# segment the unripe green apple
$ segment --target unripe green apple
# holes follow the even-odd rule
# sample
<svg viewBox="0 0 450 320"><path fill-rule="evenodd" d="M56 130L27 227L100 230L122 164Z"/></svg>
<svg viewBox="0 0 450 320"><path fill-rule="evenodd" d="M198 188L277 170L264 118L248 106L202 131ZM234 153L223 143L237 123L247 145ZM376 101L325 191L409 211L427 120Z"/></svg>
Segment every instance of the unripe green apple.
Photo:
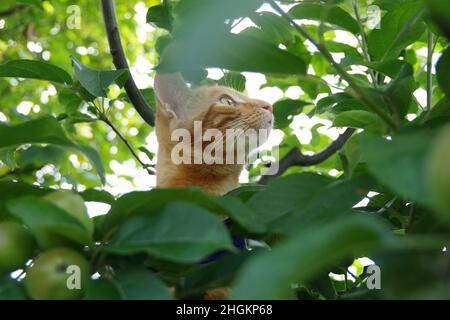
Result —
<svg viewBox="0 0 450 320"><path fill-rule="evenodd" d="M450 125L441 130L432 148L428 165L429 171L429 182L431 198L435 208L440 217L445 221L450 222Z"/></svg>
<svg viewBox="0 0 450 320"><path fill-rule="evenodd" d="M10 272L18 269L24 267L25 262L30 259L34 248L34 239L28 230L20 224L15 222L0 222L0 272Z"/></svg>
<svg viewBox="0 0 450 320"><path fill-rule="evenodd" d="M83 224L90 234L92 234L94 230L94 226L93 222L89 217L83 198L76 193L71 191L65 190L60 190L53 192L46 195L42 198L48 201L70 214Z"/></svg>
<svg viewBox="0 0 450 320"><path fill-rule="evenodd" d="M56 248L45 252L36 258L31 266L26 271L25 286L29 297L35 300L68 300L81 299L84 293L84 290L88 283L91 273L91 268L89 263L79 252L64 248Z"/></svg>

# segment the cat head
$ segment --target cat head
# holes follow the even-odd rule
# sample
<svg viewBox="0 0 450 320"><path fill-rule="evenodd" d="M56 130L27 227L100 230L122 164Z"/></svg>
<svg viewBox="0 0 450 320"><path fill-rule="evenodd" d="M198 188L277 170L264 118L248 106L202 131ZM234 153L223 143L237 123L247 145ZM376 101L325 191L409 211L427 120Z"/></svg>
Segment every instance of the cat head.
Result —
<svg viewBox="0 0 450 320"><path fill-rule="evenodd" d="M184 148L181 153L186 157L184 163L192 163L193 153L187 149L192 149L197 155L201 153L205 163L210 164L213 158L215 163L226 163L219 157L230 159L229 155L233 154L231 162L227 160L226 164L245 164L242 156L247 157L249 153L266 141L273 124L272 106L264 101L250 98L243 94L231 88L222 86L202 86L194 89L189 87L180 74L156 74L154 87L157 103L156 126L156 132L161 148L174 151L174 145L178 143L178 132L188 132L192 140L185 140ZM202 142L201 150L194 148L193 140L198 141L196 134L198 126L201 126L200 138ZM213 148L220 148L206 155L205 148ZM235 145L229 146L230 141Z"/></svg>
<svg viewBox="0 0 450 320"><path fill-rule="evenodd" d="M154 87L157 104L157 121L156 125L158 140L169 139L171 133L177 129L185 129L193 133L195 122L201 122L203 132L211 129L220 131L226 139L230 129L256 132L261 131L270 132L273 125L272 105L264 101L250 98L243 94L231 88L223 86L203 86L193 89L188 86L180 74L156 74ZM259 139L258 145L264 142ZM163 144L169 141L158 141Z"/></svg>

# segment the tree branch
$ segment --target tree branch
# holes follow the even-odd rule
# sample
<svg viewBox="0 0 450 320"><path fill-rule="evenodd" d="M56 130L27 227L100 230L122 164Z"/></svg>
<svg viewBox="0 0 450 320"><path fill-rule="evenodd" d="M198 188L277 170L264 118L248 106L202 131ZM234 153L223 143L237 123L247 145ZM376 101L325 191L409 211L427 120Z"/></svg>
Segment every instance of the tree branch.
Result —
<svg viewBox="0 0 450 320"><path fill-rule="evenodd" d="M118 27L113 0L101 0L105 28L110 48L110 50L114 65L118 69L127 69L129 68L123 48ZM130 100L134 107L145 122L152 126L154 125L154 114L137 87L130 72L128 71L129 75L128 79L124 86Z"/></svg>
<svg viewBox="0 0 450 320"><path fill-rule="evenodd" d="M343 146L356 130L352 128L348 128L345 132L340 135L336 140L329 144L326 148L319 152L313 155L309 156L303 154L300 149L296 148L293 149L278 163L279 169L276 175L265 175L260 179L259 184L265 185L272 180L281 175L291 166L310 166L318 164L324 162L342 148Z"/></svg>

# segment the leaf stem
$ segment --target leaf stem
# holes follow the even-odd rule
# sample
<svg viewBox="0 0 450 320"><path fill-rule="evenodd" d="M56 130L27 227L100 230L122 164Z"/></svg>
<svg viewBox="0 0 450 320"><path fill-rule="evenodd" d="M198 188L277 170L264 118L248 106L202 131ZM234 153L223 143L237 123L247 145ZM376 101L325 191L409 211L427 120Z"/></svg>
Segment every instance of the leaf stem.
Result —
<svg viewBox="0 0 450 320"><path fill-rule="evenodd" d="M128 141L119 131L103 113L102 113L98 119L102 121L110 127L123 142L127 147L133 156L139 163L148 173L150 175L154 175L155 172L153 168L150 167L141 160L137 154L134 149Z"/></svg>
<svg viewBox="0 0 450 320"><path fill-rule="evenodd" d="M311 33L305 28L299 25L285 12L282 9L274 0L268 0L268 1L276 11L290 23L296 30L300 34L311 42L331 65L333 66L342 79L346 81L353 91L353 95L383 119L393 130L397 130L399 128L399 124L388 114L383 111L370 97L366 96L364 89L360 87L352 77L335 61L326 46L316 41Z"/></svg>

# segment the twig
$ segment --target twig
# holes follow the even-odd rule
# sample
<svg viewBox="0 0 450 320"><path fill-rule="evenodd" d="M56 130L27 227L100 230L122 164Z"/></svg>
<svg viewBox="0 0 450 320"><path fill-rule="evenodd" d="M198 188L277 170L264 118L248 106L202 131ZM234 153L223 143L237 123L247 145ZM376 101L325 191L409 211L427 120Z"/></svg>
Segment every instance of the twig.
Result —
<svg viewBox="0 0 450 320"><path fill-rule="evenodd" d="M366 62L371 62L371 60L370 56L368 52L368 48L366 36L363 25L361 19L358 6L356 2L356 0L352 0L352 4L355 14L356 19L358 23L360 30L361 42L361 46L364 58L365 58ZM376 87L377 85L377 80L374 72L369 67L369 73L371 77L373 85Z"/></svg>
<svg viewBox="0 0 450 320"><path fill-rule="evenodd" d="M295 148L288 153L283 159L279 161L278 166L278 170L277 174L273 175L265 175L260 179L259 184L265 185L277 177L283 174L289 167L294 166L310 166L318 164L323 162L329 158L342 148L343 146L356 130L352 128L349 128L343 133L334 141L323 150L313 155L309 156L303 154L299 148Z"/></svg>
<svg viewBox="0 0 450 320"><path fill-rule="evenodd" d="M150 175L154 175L154 170L144 163L139 157L131 145L127 140L118 130L109 120L105 115L100 115L99 120L100 120L107 124L116 134L125 144L133 156L148 173Z"/></svg>
<svg viewBox="0 0 450 320"><path fill-rule="evenodd" d="M101 0L102 10L106 32L114 65L118 69L127 69L129 68L123 48L118 27L113 0ZM152 126L154 125L154 113L145 100L134 81L130 72L128 70L128 79L125 84L125 90L132 104L144 121L148 124Z"/></svg>
<svg viewBox="0 0 450 320"><path fill-rule="evenodd" d="M316 41L311 33L305 28L299 25L273 0L268 0L268 1L276 11L288 21L296 30L299 33L313 44L330 64L332 65L343 80L345 80L352 89L355 97L361 101L374 112L378 115L394 130L399 129L399 124L388 114L384 112L382 108L371 98L366 96L366 92L356 82L333 58L326 46Z"/></svg>
<svg viewBox="0 0 450 320"><path fill-rule="evenodd" d="M434 47L433 42L433 34L430 30L428 33L428 46L427 67L427 110L430 111L432 107L432 60Z"/></svg>

